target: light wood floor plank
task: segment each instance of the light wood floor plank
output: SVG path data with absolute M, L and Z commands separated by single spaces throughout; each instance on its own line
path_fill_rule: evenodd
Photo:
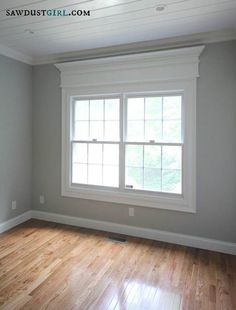
M 78 228 L 69 226 L 35 220 L 31 220 L 14 228 L 0 236 L 0 309 L 19 310 L 39 310 L 43 309 L 60 310 L 74 309 L 87 310 L 184 310 L 236 310 L 236 256 L 229 255 L 133 237 L 127 237 L 127 243 L 116 243 L 107 239 L 108 233 Z

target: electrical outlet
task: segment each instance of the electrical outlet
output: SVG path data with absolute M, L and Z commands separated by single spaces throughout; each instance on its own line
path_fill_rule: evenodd
M 42 195 L 41 194 L 39 198 L 40 204 L 44 204 L 45 202 L 45 197 Z
M 134 216 L 134 208 L 129 208 L 129 216 Z
M 17 208 L 16 201 L 12 201 L 12 210 L 15 210 Z

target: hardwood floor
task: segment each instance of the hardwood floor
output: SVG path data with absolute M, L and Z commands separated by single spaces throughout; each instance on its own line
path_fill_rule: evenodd
M 179 309 L 190 310 L 195 309 L 218 310 L 236 310 L 236 256 L 227 255 L 213 252 L 137 238 L 127 237 L 127 243 L 116 243 L 107 239 L 108 233 L 100 232 L 40 221 L 32 220 L 0 235 L 0 309 L 53 309 L 60 310 L 74 309 L 119 310 L 123 309 L 142 310 L 175 310 Z

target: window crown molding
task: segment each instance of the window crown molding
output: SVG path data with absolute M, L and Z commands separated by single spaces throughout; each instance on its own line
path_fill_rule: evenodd
M 79 86 L 102 85 L 107 85 L 115 83 L 121 83 L 121 84 L 142 82 L 146 81 L 148 82 L 185 79 L 192 79 L 199 76 L 198 66 L 199 62 L 199 57 L 205 47 L 204 45 L 199 46 L 167 50 L 154 52 L 144 53 L 122 56 L 111 57 L 96 59 L 71 62 L 56 64 L 54 65 L 61 71 L 61 87 L 66 88 L 71 88 Z

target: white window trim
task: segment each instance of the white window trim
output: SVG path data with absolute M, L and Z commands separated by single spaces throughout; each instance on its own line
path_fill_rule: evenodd
M 173 50 L 139 54 L 135 55 L 123 56 L 58 64 L 55 65 L 61 72 L 62 102 L 62 149 L 61 192 L 62 196 L 118 203 L 147 207 L 172 210 L 195 213 L 196 209 L 196 93 L 197 76 L 199 76 L 198 69 L 199 57 L 205 46 L 199 46 L 197 47 L 185 48 Z M 71 159 L 70 149 L 71 115 L 71 97 L 96 96 L 121 96 L 121 94 L 153 93 L 158 94 L 171 93 L 183 93 L 183 110 L 184 134 L 185 138 L 183 152 L 183 177 L 184 195 L 179 195 L 159 193 L 156 196 L 149 193 L 142 193 L 126 190 L 122 191 L 112 188 L 106 188 L 98 186 L 86 187 L 70 183 Z

